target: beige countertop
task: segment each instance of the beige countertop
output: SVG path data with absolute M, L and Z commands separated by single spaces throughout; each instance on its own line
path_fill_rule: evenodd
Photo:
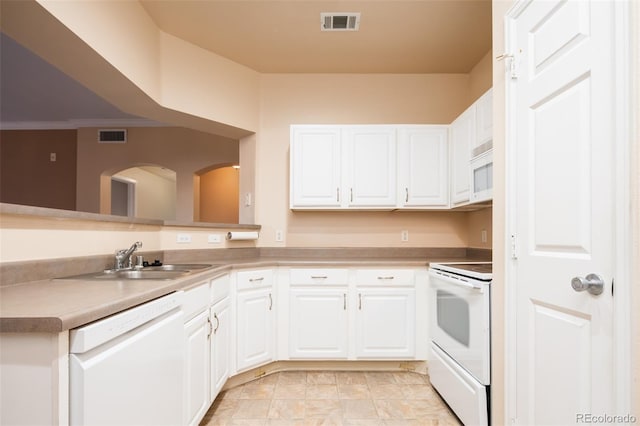
M 205 259 L 199 259 L 195 262 L 174 261 L 170 263 L 209 263 L 213 266 L 181 278 L 170 280 L 105 280 L 47 279 L 18 283 L 0 287 L 0 332 L 60 332 L 92 322 L 178 290 L 188 289 L 207 280 L 234 270 L 249 268 L 267 268 L 280 266 L 299 267 L 325 267 L 329 266 L 360 267 L 426 267 L 429 262 L 479 260 L 471 257 L 439 257 L 416 259 L 415 257 L 405 258 L 393 256 L 387 259 L 381 258 L 348 258 L 317 256 L 302 258 L 294 256 L 274 257 L 265 258 Z

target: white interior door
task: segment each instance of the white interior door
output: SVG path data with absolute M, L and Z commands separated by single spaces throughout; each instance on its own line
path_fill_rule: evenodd
M 515 259 L 509 285 L 516 288 L 516 320 L 515 423 L 525 425 L 566 425 L 586 422 L 586 415 L 613 414 L 612 315 L 612 283 L 614 268 L 614 211 L 613 161 L 615 134 L 613 124 L 614 103 L 613 70 L 613 2 L 580 0 L 576 1 L 534 1 L 517 4 L 509 16 L 508 49 L 515 53 L 515 78 L 507 77 L 512 108 L 508 121 L 513 137 L 508 140 L 508 149 L 515 151 L 510 177 L 514 182 L 511 187 Z M 572 279 L 594 273 L 603 278 L 603 294 L 597 295 L 572 289 Z

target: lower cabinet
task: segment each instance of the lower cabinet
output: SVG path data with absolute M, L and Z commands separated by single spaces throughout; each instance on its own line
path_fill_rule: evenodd
M 230 374 L 230 352 L 231 314 L 229 297 L 227 297 L 217 303 L 211 308 L 210 313 L 212 328 L 210 342 L 211 364 L 210 368 L 211 376 L 210 380 L 212 401 L 222 388 Z
M 208 374 L 209 376 L 209 334 L 210 330 L 209 315 L 209 311 L 205 311 L 189 321 L 185 324 L 185 369 L 184 373 L 185 381 L 185 405 L 185 420 L 184 424 L 191 425 L 197 425 L 203 417 L 208 409 L 210 404 Z
M 416 328 L 415 305 L 415 288 L 388 288 L 358 288 L 358 307 L 356 317 L 356 356 L 361 359 L 368 358 L 389 358 L 398 359 L 415 357 Z
M 301 289 L 291 289 L 289 296 L 290 300 L 289 323 L 289 355 L 291 359 L 346 359 L 348 355 L 348 338 L 347 287 L 339 289 L 328 289 L 324 288 L 314 289 L 307 288 Z
M 242 271 L 237 273 L 236 316 L 236 368 L 238 372 L 272 361 L 274 357 L 274 311 L 275 303 L 273 291 L 273 270 L 256 270 L 254 271 Z
M 186 321 L 184 325 L 184 421 L 184 425 L 197 425 L 204 416 L 210 405 L 210 396 L 209 375 L 210 357 L 209 342 L 211 327 L 209 316 L 209 281 L 185 292 L 182 307 Z

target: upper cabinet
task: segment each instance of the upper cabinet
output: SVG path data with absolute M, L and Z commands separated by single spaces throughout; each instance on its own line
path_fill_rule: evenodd
M 475 126 L 476 121 L 474 104 L 453 121 L 450 127 L 451 155 L 451 182 L 450 186 L 451 196 L 451 205 L 456 206 L 460 204 L 468 202 L 470 198 L 470 152 L 476 131 Z
M 447 127 L 424 125 L 407 126 L 365 125 L 324 126 L 306 125 L 292 125 L 291 130 L 291 151 L 290 208 L 296 209 L 334 210 L 341 209 L 388 210 L 400 208 L 448 208 L 447 177 Z
M 340 208 L 342 199 L 342 161 L 341 126 L 291 126 L 290 167 L 291 172 L 290 187 L 290 206 L 302 208 Z
M 343 210 L 446 209 L 491 199 L 491 164 L 481 164 L 482 170 L 476 170 L 479 157 L 491 160 L 492 138 L 492 92 L 490 89 L 449 125 L 291 125 L 290 166 L 290 208 L 302 210 Z M 481 191 L 474 189 L 478 184 Z
M 399 126 L 398 131 L 398 197 L 397 206 L 404 208 L 447 208 L 449 203 L 448 188 L 448 159 L 447 126 L 415 125 L 417 126 Z
M 492 95 L 492 88 L 484 94 L 474 103 L 475 107 L 476 125 L 476 132 L 472 147 L 472 158 L 477 156 L 491 149 L 493 140 L 493 111 L 492 104 L 493 100 Z
M 348 207 L 363 208 L 395 208 L 396 204 L 396 129 L 391 126 L 344 126 L 343 131 L 343 139 L 346 146 L 346 185 L 347 196 L 346 203 Z

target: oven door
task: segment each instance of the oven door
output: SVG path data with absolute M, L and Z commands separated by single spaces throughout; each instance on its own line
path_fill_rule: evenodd
M 436 344 L 448 355 L 484 385 L 490 385 L 490 305 L 489 284 L 481 281 L 463 281 L 455 278 L 455 275 L 443 274 L 432 269 L 429 274 L 430 278 L 430 332 L 432 341 Z

